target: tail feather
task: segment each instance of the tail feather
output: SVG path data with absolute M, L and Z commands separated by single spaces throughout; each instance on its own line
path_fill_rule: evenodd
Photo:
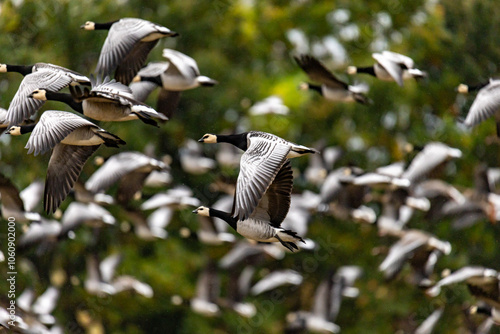
M 218 84 L 219 83 L 215 80 L 205 76 L 199 76 L 197 79 L 197 80 L 201 86 L 213 86 Z
M 126 142 L 117 136 L 104 130 L 99 130 L 94 133 L 98 136 L 104 141 L 104 145 L 110 147 L 118 147 L 118 145 L 124 145 L 127 143 Z
M 315 149 L 306 147 L 304 146 L 294 146 L 296 147 L 292 147 L 291 151 L 292 151 L 297 155 L 314 154 L 319 153 L 319 151 Z
M 156 126 L 154 127 L 159 127 L 157 122 L 154 120 L 153 120 L 151 116 L 144 112 L 140 111 L 136 112 L 133 113 L 136 114 L 139 119 L 140 120 L 145 123 L 151 125 Z

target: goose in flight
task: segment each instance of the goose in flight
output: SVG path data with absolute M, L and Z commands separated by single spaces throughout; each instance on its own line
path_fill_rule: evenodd
M 204 143 L 219 143 L 223 142 L 230 143 L 246 152 L 240 158 L 240 170 L 237 181 L 234 208 L 231 216 L 240 220 L 245 220 L 251 215 L 269 186 L 273 181 L 275 177 L 288 159 L 301 156 L 310 153 L 317 153 L 317 150 L 290 142 L 272 134 L 258 131 L 252 131 L 239 134 L 225 135 L 206 134 L 198 141 Z
M 309 55 L 301 55 L 299 56 L 293 56 L 296 62 L 309 77 L 312 81 L 319 82 L 320 85 L 308 83 L 304 83 L 300 85 L 300 88 L 304 90 L 315 90 L 327 99 L 332 101 L 355 102 L 363 104 L 367 104 L 371 101 L 363 94 L 367 91 L 366 85 L 359 85 L 351 86 L 339 79 L 314 57 Z
M 80 27 L 85 30 L 109 30 L 107 37 L 102 47 L 96 70 L 96 72 L 105 75 L 109 75 L 115 70 L 115 79 L 123 84 L 128 85 L 144 64 L 148 55 L 157 43 L 160 38 L 179 36 L 177 33 L 165 27 L 146 20 L 135 18 L 123 18 L 115 21 L 104 23 L 97 23 L 88 21 Z
M 491 80 L 486 84 L 481 84 L 472 88 L 473 87 L 468 87 L 466 91 L 463 87 L 459 86 L 459 92 L 468 92 L 472 90 L 478 90 L 476 97 L 469 110 L 466 118 L 464 124 L 469 127 L 473 127 L 491 117 L 494 117 L 496 123 L 497 137 L 500 137 L 500 100 L 499 96 L 500 88 L 500 80 L 489 79 Z
M 180 92 L 202 86 L 213 86 L 217 84 L 217 81 L 201 74 L 196 61 L 192 58 L 178 51 L 167 48 L 163 50 L 163 57 L 167 59 L 166 66 L 163 72 L 158 74 L 154 73 L 148 73 L 142 70 L 133 80 L 133 82 L 151 82 L 162 88 L 158 100 L 158 106 L 161 112 L 169 116 L 173 113 L 180 99 Z M 158 68 L 162 65 L 156 65 Z
M 37 64 L 27 66 L 19 65 L 0 65 L 0 72 L 19 72 L 25 76 L 21 83 L 9 106 L 7 113 L 6 120 L 10 125 L 17 125 L 28 119 L 32 116 L 40 109 L 45 101 L 35 100 L 28 97 L 31 92 L 40 87 L 44 87 L 49 90 L 54 91 L 58 91 L 70 85 L 74 86 L 79 84 L 90 85 L 90 79 L 83 75 L 60 66 L 46 63 L 35 63 Z
M 384 51 L 381 53 L 373 53 L 372 56 L 376 61 L 374 65 L 367 67 L 363 67 L 349 66 L 347 69 L 347 73 L 351 75 L 358 73 L 364 73 L 369 74 L 383 81 L 395 81 L 399 86 L 403 87 L 403 81 L 408 79 L 415 78 L 417 79 L 427 77 L 426 73 L 418 69 L 414 68 L 414 62 L 410 57 L 394 52 L 388 51 Z
M 91 76 L 92 89 L 89 92 L 86 88 L 83 92 L 77 87 L 71 88 L 71 94 L 55 92 L 45 88 L 38 88 L 31 91 L 29 95 L 33 100 L 53 100 L 63 102 L 70 106 L 76 111 L 81 113 L 90 118 L 100 121 L 126 121 L 138 119 L 147 124 L 158 126 L 154 118 L 164 121 L 168 120 L 168 118 L 142 102 L 135 100 L 129 87 L 107 77 L 103 80 Z
M 494 321 L 498 324 L 500 324 L 500 274 L 496 270 L 479 266 L 465 266 L 448 275 L 439 281 L 433 286 L 426 290 L 427 295 L 434 297 L 440 294 L 442 287 L 453 284 L 465 282 L 471 294 L 480 300 L 491 306 L 491 315 Z
M 118 203 L 126 206 L 142 188 L 146 179 L 151 172 L 155 170 L 167 170 L 168 166 L 162 161 L 150 157 L 140 152 L 128 151 L 116 154 L 112 156 L 95 172 L 92 175 L 85 184 L 85 188 L 92 193 L 96 193 L 105 191 L 115 183 L 119 181 L 119 186 L 116 195 Z
M 394 232 L 395 235 L 399 235 L 400 239 L 391 247 L 387 256 L 379 266 L 379 270 L 383 272 L 387 280 L 392 280 L 401 272 L 406 262 L 409 262 L 415 271 L 414 279 L 414 283 L 419 286 L 428 286 L 430 282 L 429 276 L 432 274 L 435 265 L 439 257 L 444 254 L 447 255 L 451 252 L 451 244 L 447 241 L 443 241 L 424 231 L 414 229 L 412 230 L 405 230 L 398 232 Z
M 34 156 L 52 149 L 52 153 L 48 167 L 44 192 L 44 208 L 47 213 L 52 213 L 56 210 L 72 188 L 88 158 L 103 144 L 110 147 L 126 144 L 123 140 L 85 119 L 70 112 L 48 110 L 43 113 L 38 123 L 24 126 L 11 126 L 7 133 L 14 135 L 19 135 L 30 132 L 32 133 L 26 145 L 29 154 L 34 152 Z
M 241 220 L 234 216 L 235 204 L 236 198 L 233 203 L 233 213 L 229 213 L 214 209 L 202 206 L 194 210 L 193 213 L 204 216 L 220 218 L 230 225 L 233 229 L 241 235 L 249 239 L 264 242 L 274 242 L 278 241 L 285 247 L 291 251 L 298 248 L 295 242 L 299 241 L 304 242 L 304 240 L 293 231 L 282 228 L 281 225 L 289 210 L 293 183 L 293 175 L 290 163 L 288 159 L 283 165 L 270 185 L 258 203 L 257 207 L 252 212 L 249 217 Z

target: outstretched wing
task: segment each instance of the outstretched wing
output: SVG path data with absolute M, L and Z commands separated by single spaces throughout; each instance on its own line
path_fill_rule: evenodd
M 480 89 L 473 103 L 470 108 L 464 123 L 467 126 L 472 127 L 493 116 L 496 112 L 500 110 L 500 79 L 492 81 L 486 86 Z
M 309 55 L 302 55 L 299 57 L 294 57 L 297 63 L 307 74 L 311 80 L 322 83 L 334 88 L 347 89 L 348 85 L 344 82 L 338 79 L 315 58 Z
M 78 146 L 57 144 L 54 149 L 49 162 L 44 193 L 44 208 L 47 213 L 52 213 L 56 210 L 72 188 L 78 177 L 87 159 L 98 149 L 100 145 L 92 146 Z
M 281 167 L 284 163 L 290 150 L 290 146 L 284 143 L 267 139 L 262 137 L 252 137 L 250 144 L 246 152 L 242 156 L 240 162 L 240 172 L 237 181 L 235 197 L 232 213 L 232 216 L 242 220 L 247 219 L 255 209 L 264 194 L 278 173 Z
M 19 124 L 25 120 L 28 119 L 38 111 L 44 103 L 44 101 L 31 98 L 29 96 L 33 91 L 42 87 L 51 91 L 58 91 L 70 84 L 73 80 L 69 76 L 65 75 L 60 71 L 54 71 L 49 68 L 45 69 L 41 69 L 25 76 L 10 104 L 7 113 L 7 122 L 11 125 Z
M 262 218 L 269 221 L 274 227 L 279 227 L 281 223 L 285 218 L 289 211 L 291 200 L 291 195 L 293 184 L 293 174 L 290 162 L 288 159 L 283 165 L 265 193 L 251 217 L 254 218 Z M 260 217 L 256 217 L 263 214 L 266 216 Z
M 97 125 L 75 114 L 69 112 L 50 110 L 43 113 L 39 121 L 35 127 L 25 147 L 28 151 L 28 154 L 34 152 L 34 156 L 45 152 L 53 148 L 62 140 L 77 128 L 85 126 L 92 126 L 97 128 Z

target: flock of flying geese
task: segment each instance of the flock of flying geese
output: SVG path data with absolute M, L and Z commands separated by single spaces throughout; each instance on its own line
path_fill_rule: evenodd
M 258 131 L 248 131 L 237 134 L 205 134 L 198 141 L 202 143 L 221 143 L 219 152 L 225 152 L 240 167 L 235 187 L 229 187 L 228 195 L 211 207 L 201 206 L 190 190 L 181 186 L 153 196 L 141 205 L 142 210 L 156 210 L 146 219 L 139 215 L 136 233 L 142 237 L 166 238 L 165 229 L 175 209 L 193 205 L 202 225 L 197 233 L 198 240 L 211 244 L 234 242 L 233 250 L 220 260 L 219 267 L 231 272 L 239 283 L 232 297 L 222 301 L 217 291 L 217 266 L 211 261 L 199 276 L 196 297 L 189 302 L 193 310 L 211 316 L 219 314 L 220 307 L 227 306 L 244 316 L 254 316 L 256 307 L 242 301 L 247 294 L 261 294 L 283 284 L 301 285 L 303 275 L 292 270 L 276 271 L 250 288 L 254 267 L 244 264 L 261 262 L 268 258 L 280 259 L 286 249 L 291 252 L 318 248 L 314 241 L 306 238 L 307 225 L 312 214 L 328 214 L 339 218 L 377 224 L 380 234 L 400 238 L 391 248 L 379 268 L 388 280 L 396 278 L 407 262 L 413 267 L 412 283 L 425 289 L 430 296 L 437 296 L 443 286 L 465 281 L 471 292 L 483 303 L 474 309 L 490 316 L 479 328 L 486 334 L 494 323 L 500 323 L 500 274 L 493 269 L 471 266 L 460 269 L 437 282 L 432 281 L 434 267 L 440 256 L 451 253 L 451 244 L 425 231 L 405 227 L 415 210 L 426 211 L 430 220 L 453 216 L 455 228 L 464 228 L 481 219 L 496 221 L 500 218 L 500 197 L 495 192 L 495 183 L 500 177 L 500 171 L 482 166 L 476 171 L 476 189 L 463 193 L 440 179 L 428 178 L 450 160 L 461 157 L 461 151 L 441 143 L 428 143 L 406 168 L 404 163 L 395 163 L 368 173 L 356 167 L 333 168 L 339 156 L 338 149 L 330 147 L 317 149 L 293 143 L 272 134 Z M 0 72 L 17 72 L 25 76 L 7 110 L 0 108 L 0 122 L 10 135 L 31 134 L 25 148 L 35 156 L 52 150 L 44 185 L 39 181 L 21 192 L 4 176 L 0 176 L 0 188 L 3 218 L 15 217 L 18 222 L 32 221 L 19 241 L 20 248 L 38 245 L 42 253 L 52 239 L 73 238 L 78 226 L 90 221 L 113 225 L 116 220 L 103 206 L 118 202 L 131 218 L 137 214 L 127 205 L 144 186 L 171 183 L 168 162 L 137 152 L 122 152 L 112 156 L 83 184 L 78 179 L 83 166 L 100 146 L 117 147 L 125 145 L 125 141 L 89 120 L 111 122 L 138 120 L 155 127 L 173 116 L 182 91 L 202 86 L 215 86 L 217 81 L 201 74 L 194 59 L 175 50 L 164 49 L 162 55 L 168 61 L 145 64 L 148 55 L 161 38 L 178 36 L 173 30 L 142 19 L 124 18 L 104 24 L 88 22 L 81 26 L 86 30 L 109 30 L 94 73 L 89 77 L 59 66 L 45 63 L 30 65 L 0 65 Z M 287 331 L 291 333 L 303 330 L 334 334 L 341 329 L 334 323 L 343 297 L 357 297 L 355 281 L 363 271 L 357 266 L 340 267 L 324 279 L 317 289 L 312 310 L 292 312 L 287 317 Z M 313 90 L 332 101 L 371 103 L 364 85 L 351 85 L 339 79 L 312 55 L 298 55 L 293 58 L 313 82 L 301 84 L 300 88 Z M 111 294 L 130 289 L 150 298 L 153 294 L 152 288 L 130 276 L 113 278 L 114 269 L 121 259 L 114 255 L 101 262 L 91 254 L 87 260 L 89 278 L 85 283 L 86 290 L 96 295 Z M 422 79 L 427 74 L 415 67 L 412 58 L 393 52 L 373 53 L 375 64 L 369 67 L 348 67 L 348 74 L 365 73 L 402 86 L 405 79 Z M 460 86 L 459 92 L 479 90 L 464 123 L 471 127 L 494 115 L 500 137 L 500 100 L 496 96 L 500 81 L 492 80 L 476 87 Z M 292 194 L 294 175 L 290 159 L 310 154 L 310 165 L 304 173 L 306 179 L 320 188 L 319 193 Z M 214 168 L 214 161 L 205 162 L 195 143 L 183 148 L 187 153 L 179 159 L 202 173 Z M 70 192 L 77 198 L 66 209 L 60 222 L 49 220 L 32 211 L 43 195 L 43 206 L 47 214 L 54 214 Z M 47 100 L 63 102 L 85 118 L 71 111 L 45 110 L 35 124 L 32 119 Z M 53 326 L 50 314 L 54 307 L 41 311 L 29 302 L 22 302 L 26 309 Z M 443 311 L 438 308 L 416 333 L 430 333 Z M 156 109 L 143 102 L 156 87 L 161 88 Z M 234 235 L 225 231 L 227 225 L 244 237 L 261 243 L 235 242 Z M 381 202 L 382 208 L 379 218 L 367 202 Z M 115 198 L 104 193 L 115 183 L 120 183 Z M 52 287 L 47 298 L 55 304 L 59 291 Z M 0 324 L 7 327 L 4 310 L 0 308 Z M 31 325 L 18 316 L 19 327 Z M 179 295 L 171 300 L 178 305 L 184 302 Z M 221 227 L 213 218 L 219 218 L 228 224 Z M 227 144 L 233 145 L 237 152 L 228 150 Z M 70 93 L 59 92 L 68 86 Z

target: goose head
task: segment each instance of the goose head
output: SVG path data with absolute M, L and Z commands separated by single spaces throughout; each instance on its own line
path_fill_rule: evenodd
M 7 72 L 7 65 L 5 64 L 0 64 L 0 73 L 4 73 Z
M 462 84 L 459 84 L 456 90 L 459 92 L 457 93 L 466 94 L 469 92 L 469 88 L 468 85 L 464 84 L 460 83 Z
M 9 134 L 15 136 L 21 135 L 21 127 L 19 126 L 12 126 L 4 133 Z
M 47 99 L 46 94 L 46 90 L 44 89 L 36 89 L 38 90 L 34 90 L 30 95 L 29 93 L 28 97 L 39 100 L 46 101 Z
M 355 66 L 348 66 L 347 69 L 347 74 L 352 75 L 356 74 L 357 72 L 357 67 Z
M 208 217 L 210 212 L 210 209 L 207 207 L 201 206 L 191 212 L 199 215 Z
M 309 84 L 305 82 L 302 82 L 298 87 L 299 90 L 308 90 L 309 88 Z
M 217 135 L 211 134 L 205 134 L 202 138 L 198 140 L 198 142 L 205 143 L 217 143 Z
M 81 29 L 88 30 L 95 30 L 95 22 L 89 21 L 86 22 L 82 25 L 80 27 Z

